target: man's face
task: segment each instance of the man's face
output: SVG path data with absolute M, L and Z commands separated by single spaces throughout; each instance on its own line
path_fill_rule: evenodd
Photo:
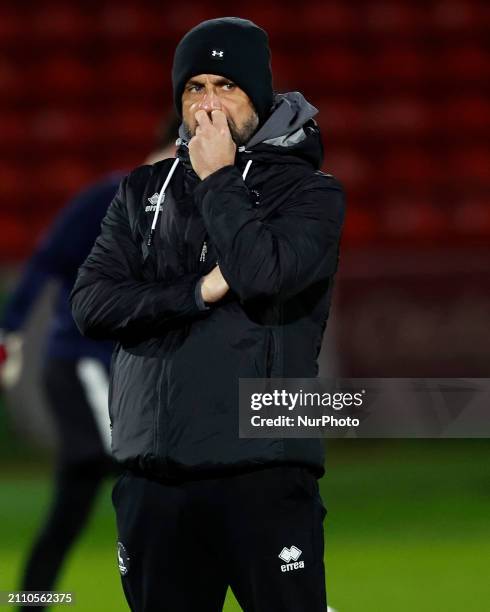
M 247 94 L 230 80 L 221 76 L 209 74 L 202 74 L 193 77 L 186 83 L 182 97 L 182 110 L 184 127 L 188 141 L 194 136 L 197 125 L 195 114 L 198 110 L 205 110 L 211 118 L 211 110 L 220 110 L 224 112 L 227 119 L 229 128 L 233 139 L 238 146 L 245 145 L 255 131 L 258 125 L 258 116 Z

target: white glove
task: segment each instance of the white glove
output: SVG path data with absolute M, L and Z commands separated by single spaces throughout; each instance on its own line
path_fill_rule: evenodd
M 23 339 L 21 334 L 14 332 L 0 334 L 0 385 L 6 389 L 9 389 L 17 384 L 21 375 L 23 364 L 23 355 L 22 351 Z

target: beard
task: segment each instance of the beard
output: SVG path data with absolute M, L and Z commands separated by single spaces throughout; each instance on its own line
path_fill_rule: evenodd
M 237 147 L 245 145 L 250 139 L 256 130 L 259 122 L 258 115 L 253 111 L 245 121 L 243 125 L 239 128 L 231 118 L 227 118 L 227 121 L 231 136 Z M 188 142 L 195 134 L 195 127 L 192 131 L 188 125 L 184 120 L 183 125 L 185 134 L 185 138 Z

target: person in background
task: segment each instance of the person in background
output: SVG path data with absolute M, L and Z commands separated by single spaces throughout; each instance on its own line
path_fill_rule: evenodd
M 106 476 L 119 473 L 117 463 L 110 455 L 111 432 L 108 411 L 108 372 L 114 346 L 112 342 L 98 342 L 82 337 L 72 318 L 68 297 L 75 281 L 78 269 L 88 255 L 100 231 L 100 225 L 125 173 L 117 170 L 83 190 L 64 207 L 29 259 L 19 280 L 7 301 L 1 321 L 0 342 L 0 383 L 5 389 L 17 383 L 22 369 L 22 331 L 34 306 L 48 282 L 55 279 L 59 287 L 47 334 L 41 379 L 49 410 L 54 420 L 58 441 L 54 475 L 55 483 L 52 501 L 47 515 L 35 539 L 24 568 L 20 587 L 21 591 L 52 590 L 65 558 L 86 523 L 101 484 Z M 173 117 L 160 125 L 157 131 L 157 147 L 145 161 L 150 164 L 175 155 L 175 144 L 179 123 Z

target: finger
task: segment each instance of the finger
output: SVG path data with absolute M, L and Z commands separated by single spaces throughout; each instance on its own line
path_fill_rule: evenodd
M 226 116 L 224 112 L 216 109 L 212 111 L 211 115 L 213 124 L 217 129 L 229 131 L 228 123 Z
M 207 127 L 211 126 L 211 122 L 208 115 L 206 111 L 205 111 L 201 109 L 195 113 L 195 118 L 199 126 L 203 127 Z

